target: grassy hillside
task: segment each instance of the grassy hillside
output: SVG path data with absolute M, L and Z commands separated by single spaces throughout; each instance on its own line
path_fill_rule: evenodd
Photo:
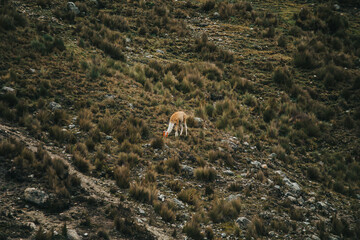
M 85 0 L 69 3 L 57 0 L 15 1 L 7 0 L 0 3 L 0 185 L 2 192 L 0 208 L 0 239 L 67 239 L 76 234 L 84 239 L 182 239 L 186 237 L 194 239 L 356 239 L 360 237 L 359 207 L 360 203 L 360 14 L 358 1 L 251 1 L 191 0 L 187 1 Z M 188 136 L 162 138 L 162 131 L 166 130 L 171 113 L 181 110 L 188 114 Z M 47 197 L 42 203 L 35 203 L 26 197 L 27 187 L 43 190 Z

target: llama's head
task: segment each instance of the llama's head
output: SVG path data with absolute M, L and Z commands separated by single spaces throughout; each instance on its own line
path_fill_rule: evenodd
M 163 137 L 168 137 L 168 131 L 163 131 Z

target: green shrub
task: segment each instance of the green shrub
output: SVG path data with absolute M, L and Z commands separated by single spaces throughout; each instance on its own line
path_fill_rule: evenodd
M 282 85 L 288 88 L 291 88 L 293 84 L 293 82 L 292 75 L 287 67 L 277 67 L 273 73 L 273 80 L 280 85 Z

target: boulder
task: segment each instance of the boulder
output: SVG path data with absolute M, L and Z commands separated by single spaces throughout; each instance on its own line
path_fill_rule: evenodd
M 59 103 L 54 102 L 50 102 L 49 104 L 49 108 L 53 111 L 59 109 L 63 108 L 62 107 Z
M 15 89 L 10 87 L 4 86 L 3 85 L 2 90 L 4 93 L 11 93 L 15 92 Z
M 82 239 L 78 234 L 76 231 L 77 230 L 71 229 L 67 229 L 67 239 L 72 240 L 80 240 Z
M 241 229 L 243 229 L 247 228 L 248 225 L 251 221 L 245 217 L 239 217 L 236 221 L 236 222 Z
M 48 200 L 49 196 L 45 192 L 35 188 L 26 188 L 24 194 L 25 200 L 29 201 L 30 202 L 34 203 L 38 205 L 42 205 L 43 204 Z
M 76 6 L 74 2 L 68 2 L 67 5 L 68 10 L 75 14 L 76 15 L 77 15 L 81 12 L 80 11 L 77 6 Z

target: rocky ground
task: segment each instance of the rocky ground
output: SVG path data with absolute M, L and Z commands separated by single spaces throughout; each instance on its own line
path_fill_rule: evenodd
M 223 1 L 78 1 L 73 4 L 56 1 L 5 1 L 1 6 L 0 76 L 1 80 L 0 165 L 0 239 L 333 239 L 358 239 L 360 235 L 359 208 L 360 201 L 359 180 L 359 78 L 359 11 L 351 1 L 337 4 L 295 1 L 286 1 L 282 4 L 271 1 L 237 2 Z M 161 138 L 162 131 L 166 129 L 170 114 L 183 109 L 189 116 L 189 136 Z

